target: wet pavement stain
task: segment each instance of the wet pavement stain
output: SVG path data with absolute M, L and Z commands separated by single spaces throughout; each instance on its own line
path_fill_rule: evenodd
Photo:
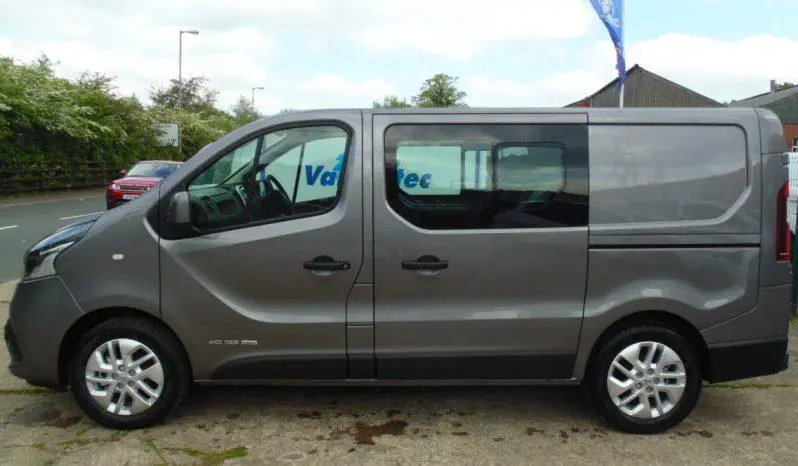
M 23 425 L 38 425 L 42 424 L 46 425 L 50 425 L 61 417 L 61 412 L 53 407 L 53 405 L 49 403 L 38 403 L 23 410 L 11 418 L 9 422 L 12 424 Z
M 227 419 L 232 420 L 238 419 L 241 415 L 241 413 L 230 413 L 226 415 Z
M 699 430 L 697 431 L 678 432 L 677 431 L 676 436 L 681 437 L 686 437 L 690 436 L 694 434 L 698 435 L 704 438 L 711 438 L 715 435 L 713 433 L 705 430 Z
M 297 414 L 297 417 L 301 419 L 320 419 L 322 416 L 320 412 L 318 411 L 313 411 L 309 413 L 307 412 L 301 412 Z
M 468 432 L 462 431 L 455 431 L 451 433 L 451 434 L 455 436 L 468 436 L 469 434 Z
M 529 435 L 533 435 L 538 433 L 542 433 L 546 432 L 544 430 L 533 427 L 528 427 L 526 430 L 526 434 Z
M 392 418 L 397 415 L 400 414 L 401 414 L 401 410 L 400 410 L 393 408 L 392 409 L 388 409 L 386 412 L 386 416 L 390 418 Z
M 501 442 L 505 440 L 505 439 L 501 437 L 500 437 L 493 438 L 493 441 L 496 442 Z
M 451 424 L 453 425 L 451 426 L 456 427 L 461 427 L 463 423 L 455 422 Z
M 408 425 L 407 421 L 399 420 L 391 420 L 379 425 L 371 425 L 361 422 L 356 422 L 353 428 L 353 432 L 354 438 L 357 444 L 374 445 L 374 437 L 385 435 L 403 435 L 405 429 Z
M 79 416 L 74 416 L 70 417 L 60 418 L 48 424 L 55 427 L 64 428 L 68 428 L 73 426 L 79 423 L 83 419 Z

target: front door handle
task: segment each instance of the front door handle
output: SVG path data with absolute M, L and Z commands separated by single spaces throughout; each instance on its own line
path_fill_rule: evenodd
M 443 261 L 432 255 L 424 255 L 413 261 L 402 261 L 401 265 L 403 269 L 410 270 L 422 270 L 436 271 L 446 269 L 448 268 L 448 261 Z
M 351 269 L 350 263 L 346 261 L 337 261 L 328 256 L 317 256 L 313 260 L 304 262 L 304 268 L 313 271 L 338 271 Z

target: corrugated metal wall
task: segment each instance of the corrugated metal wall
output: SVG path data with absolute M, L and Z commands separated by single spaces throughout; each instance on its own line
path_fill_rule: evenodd
M 769 109 L 775 112 L 779 117 L 783 124 L 798 124 L 798 94 L 796 94 L 765 106 Z

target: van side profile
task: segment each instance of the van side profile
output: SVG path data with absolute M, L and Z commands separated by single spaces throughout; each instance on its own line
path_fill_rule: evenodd
M 713 383 L 776 373 L 787 368 L 787 340 L 792 289 L 783 129 L 773 112 L 759 109 L 568 109 L 487 109 L 323 110 L 280 114 L 243 126 L 204 148 L 161 184 L 126 205 L 62 228 L 27 251 L 24 276 L 13 297 L 6 332 L 13 374 L 35 385 L 70 388 L 82 409 L 95 421 L 114 428 L 140 428 L 165 419 L 192 384 L 372 384 L 397 385 L 546 384 L 583 385 L 600 415 L 621 431 L 657 433 L 681 422 L 696 405 L 704 380 Z

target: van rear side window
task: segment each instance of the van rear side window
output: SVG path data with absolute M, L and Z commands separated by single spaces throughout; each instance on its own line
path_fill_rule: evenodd
M 407 220 L 422 228 L 439 229 L 543 228 L 569 226 L 583 226 L 587 224 L 586 187 L 586 125 L 464 125 L 398 125 L 387 128 L 385 140 L 386 171 L 387 181 L 386 191 L 391 207 Z
M 712 220 L 723 216 L 743 194 L 747 186 L 747 144 L 744 131 L 736 125 L 592 125 L 590 129 L 590 225 Z

